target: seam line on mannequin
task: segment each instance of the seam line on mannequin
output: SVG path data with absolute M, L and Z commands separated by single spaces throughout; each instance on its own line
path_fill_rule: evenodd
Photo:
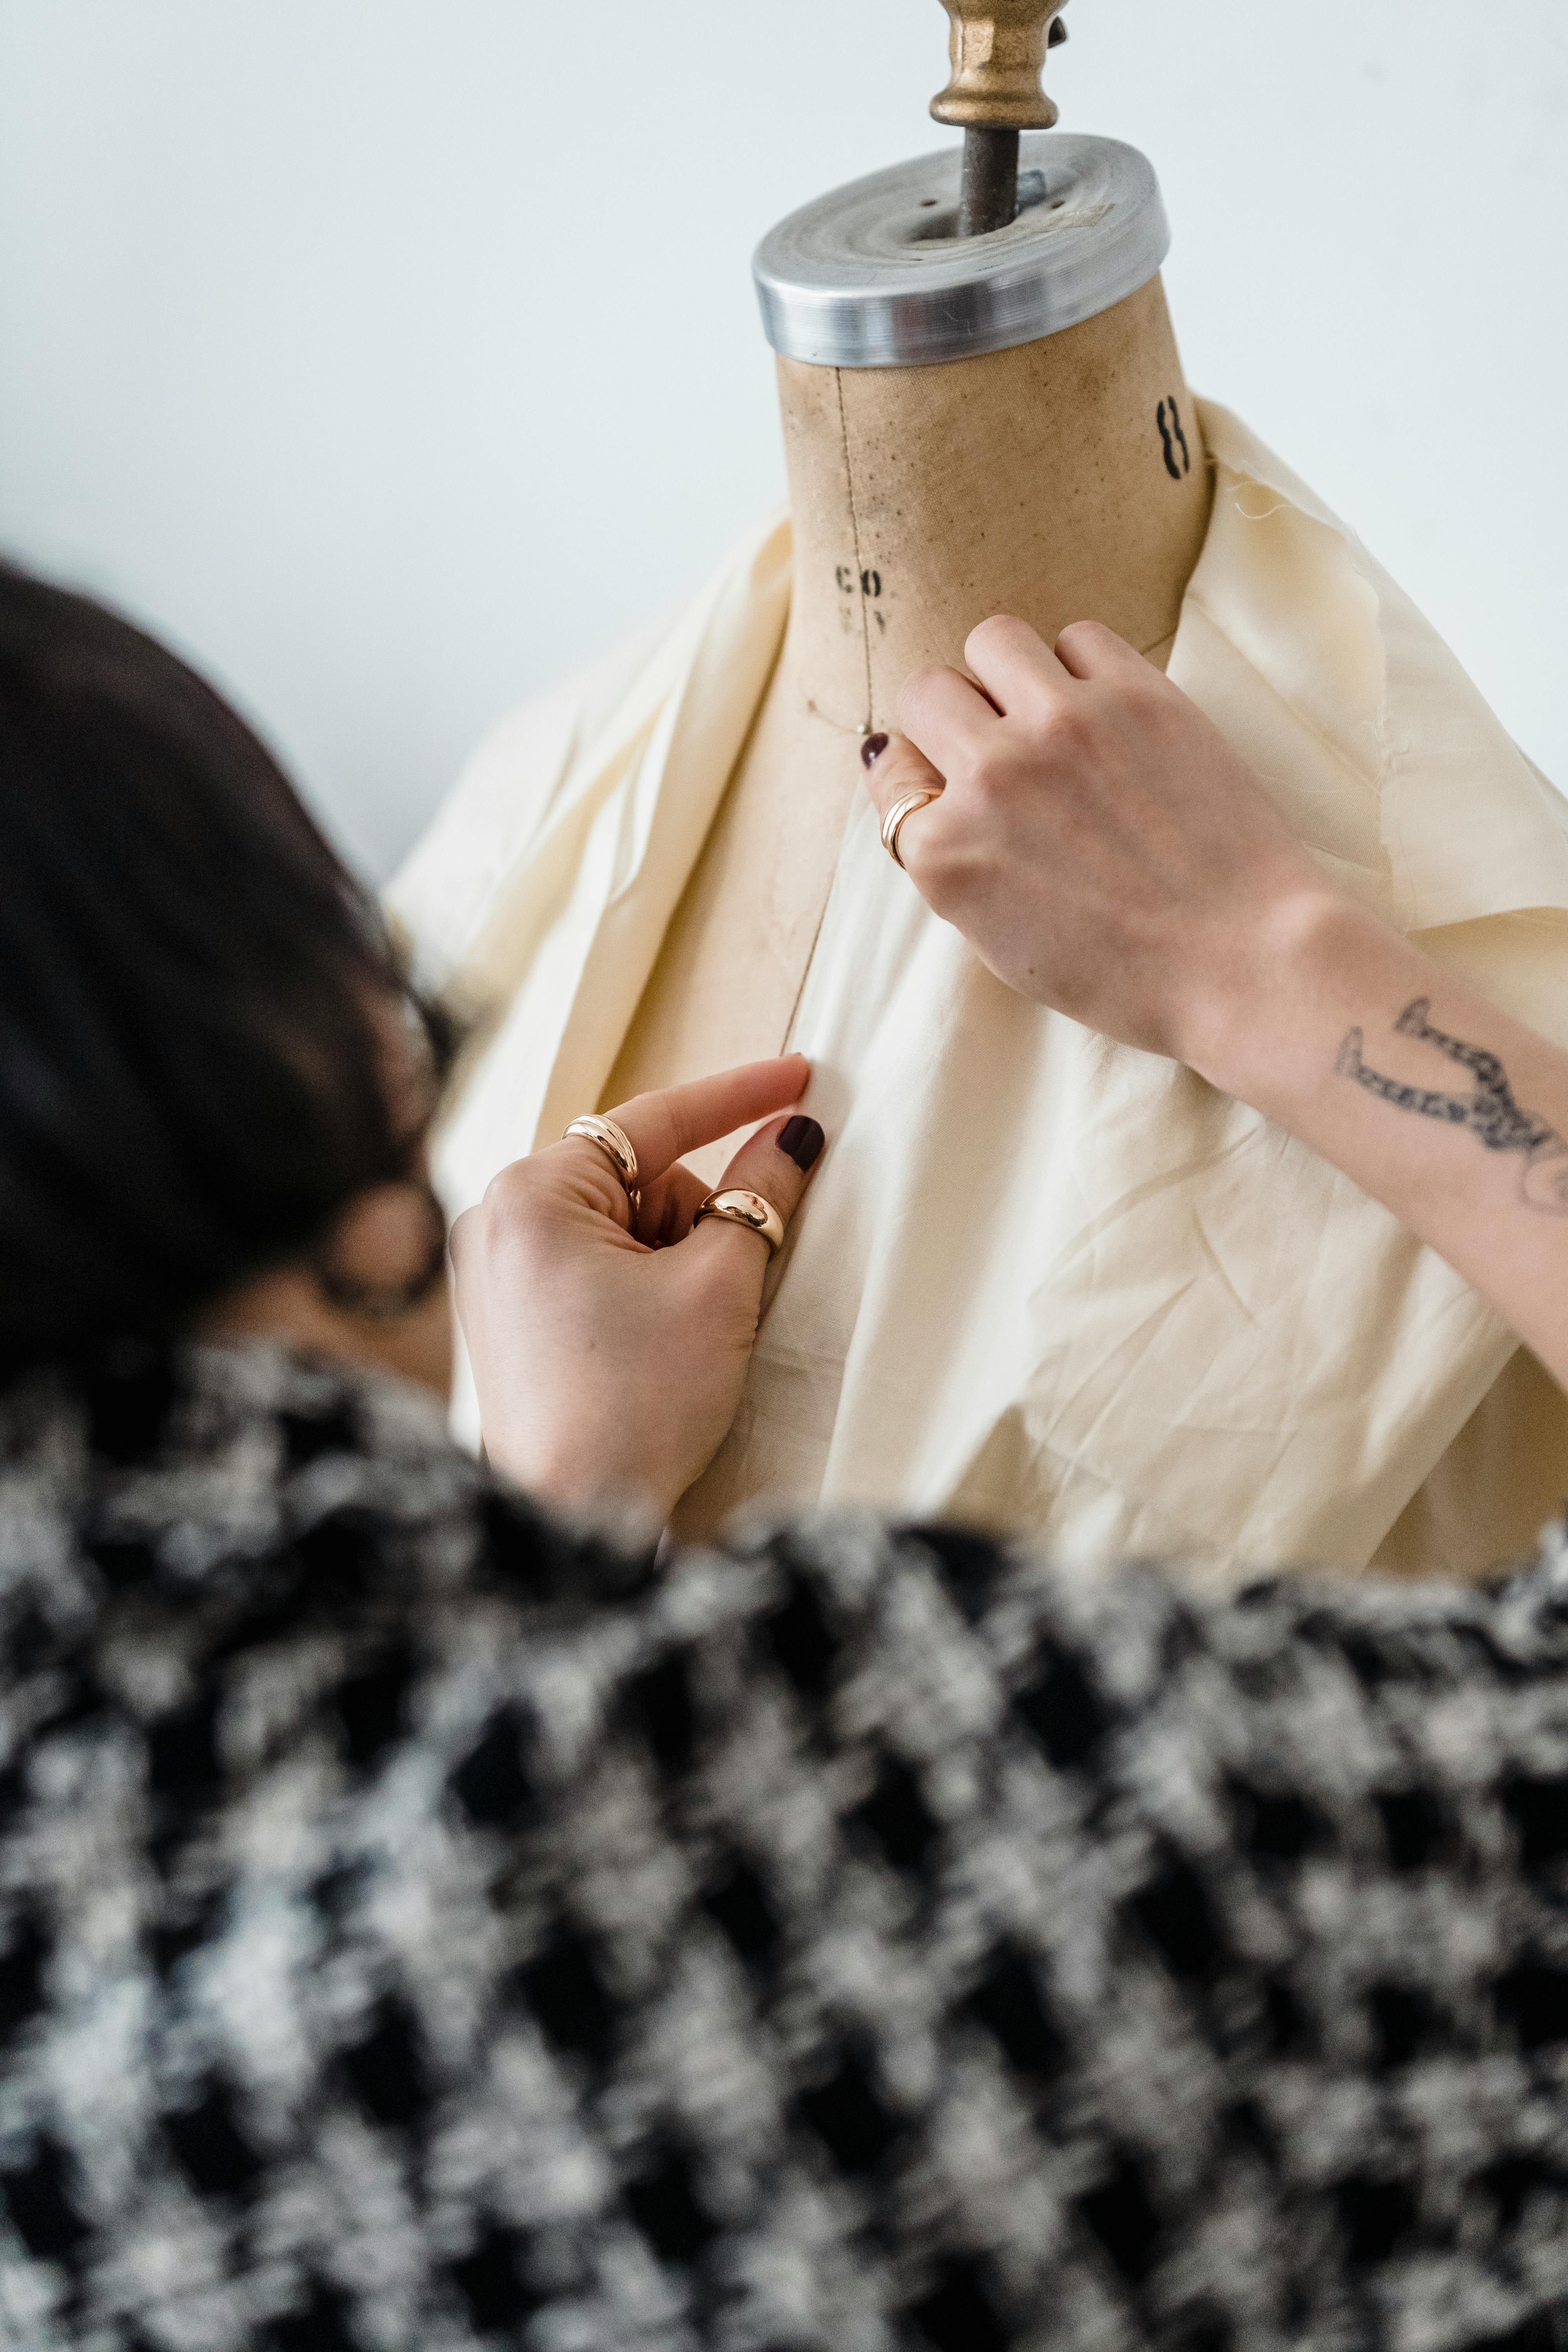
M 809 950 L 778 1050 L 781 1056 L 792 1051 L 791 1043 L 819 943 L 828 901 L 832 894 L 831 886 L 819 915 Z
M 861 620 L 866 687 L 865 706 L 865 731 L 870 733 L 872 726 L 872 685 L 868 620 L 864 585 L 865 572 L 850 456 L 846 408 L 842 386 L 842 369 L 834 370 L 840 421 L 841 436 L 853 541 L 857 593 Z
M 819 911 L 811 943 L 778 1051 L 781 1055 L 792 1050 L 791 1043 L 825 925 L 826 913 L 837 885 L 839 863 L 851 814 L 858 802 L 858 795 L 853 795 L 847 810 L 834 864 L 833 875 Z

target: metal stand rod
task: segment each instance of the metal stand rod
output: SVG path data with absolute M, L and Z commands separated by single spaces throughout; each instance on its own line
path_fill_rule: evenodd
M 1019 131 L 1012 129 L 972 127 L 965 130 L 958 232 L 961 238 L 983 235 L 1010 225 L 1016 215 L 1019 151 Z

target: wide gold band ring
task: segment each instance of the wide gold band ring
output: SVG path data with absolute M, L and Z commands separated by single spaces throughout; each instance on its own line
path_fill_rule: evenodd
M 613 1118 L 590 1113 L 574 1119 L 563 1131 L 563 1139 L 578 1138 L 594 1143 L 611 1160 L 626 1191 L 633 1217 L 637 1213 L 641 1204 L 640 1172 L 636 1150 L 625 1132 Z
M 768 1243 L 771 1252 L 775 1252 L 784 1242 L 784 1224 L 777 1210 L 761 1195 L 742 1188 L 732 1188 L 709 1193 L 693 1219 L 693 1226 L 711 1216 L 740 1224 L 760 1234 Z
M 913 790 L 900 797 L 889 810 L 882 823 L 880 838 L 883 845 L 900 870 L 907 872 L 899 846 L 899 836 L 901 826 L 909 817 L 942 796 L 942 787 L 921 787 Z

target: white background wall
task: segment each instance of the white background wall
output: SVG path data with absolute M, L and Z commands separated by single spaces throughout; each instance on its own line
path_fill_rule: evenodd
M 842 180 L 947 140 L 923 111 L 944 76 L 945 18 L 930 0 L 0 0 L 0 543 L 125 604 L 177 640 L 258 716 L 353 852 L 384 873 L 494 715 L 689 587 L 783 482 L 770 371 L 747 276 L 751 247 L 777 215 Z M 1443 629 L 1528 751 L 1568 781 L 1564 557 L 1568 545 L 1568 11 L 1552 0 L 1072 0 L 1072 42 L 1052 62 L 1064 125 L 1127 137 L 1156 161 L 1176 235 L 1167 280 L 1191 377 L 1236 408 L 1351 520 Z

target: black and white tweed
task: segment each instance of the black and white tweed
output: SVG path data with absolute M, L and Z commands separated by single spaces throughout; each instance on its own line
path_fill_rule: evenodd
M 816 1524 L 654 1571 L 546 1523 L 457 1455 L 412 1395 L 255 1349 L 126 1356 L 0 1401 L 0 2345 L 28 2352 L 690 2352 L 1310 2347 L 1540 2352 L 1568 2345 L 1568 1554 L 1553 1535 L 1538 1567 L 1492 1591 L 1279 1581 L 1215 1603 L 1131 1570 L 1093 1588 L 952 1531 Z

